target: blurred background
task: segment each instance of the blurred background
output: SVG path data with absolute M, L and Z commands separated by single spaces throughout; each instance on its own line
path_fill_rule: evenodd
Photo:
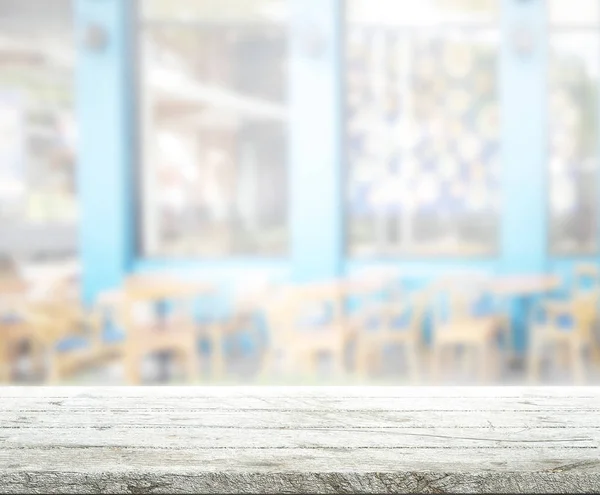
M 0 384 L 23 384 L 591 384 L 600 382 L 600 175 L 599 170 L 600 0 L 84 0 L 0 0 Z

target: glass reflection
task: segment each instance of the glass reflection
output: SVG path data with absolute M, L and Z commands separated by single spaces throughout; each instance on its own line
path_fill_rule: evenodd
M 253 0 L 236 10 L 231 2 L 149 2 L 145 11 L 146 19 L 142 40 L 143 74 L 142 153 L 144 189 L 143 254 L 147 256 L 221 256 L 235 254 L 271 255 L 278 256 L 287 253 L 286 86 L 287 42 L 285 24 L 266 7 L 285 6 L 285 1 L 269 2 Z
M 347 39 L 347 127 L 349 234 L 350 252 L 354 255 L 391 254 L 466 255 L 487 255 L 493 253 L 496 246 L 499 191 L 499 124 L 496 73 L 498 42 L 496 30 L 484 28 L 469 30 L 446 28 L 440 31 L 369 26 L 351 18 Z M 480 19 L 483 5 L 476 2 L 478 8 L 471 11 L 474 17 Z M 456 11 L 465 16 L 469 11 L 461 5 Z M 443 13 L 446 6 L 442 1 L 437 9 Z
M 0 5 L 0 236 L 3 240 L 0 255 L 23 259 L 72 255 L 77 251 L 76 228 L 78 214 L 76 192 L 77 131 L 74 112 L 74 74 L 75 52 L 73 40 L 73 16 L 71 0 L 39 1 L 4 0 Z
M 549 127 L 550 149 L 549 158 L 550 248 L 554 253 L 591 253 L 597 249 L 597 236 L 598 214 L 597 209 L 598 179 L 597 163 L 598 143 L 598 79 L 600 48 L 600 36 L 590 33 L 553 33 L 550 42 L 549 104 Z

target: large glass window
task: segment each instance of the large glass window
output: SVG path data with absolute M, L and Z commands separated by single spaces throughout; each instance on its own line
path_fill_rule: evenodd
M 76 131 L 74 111 L 74 65 L 73 16 L 71 0 L 2 0 L 0 4 L 0 239 L 0 254 L 20 258 L 61 254 L 73 255 L 77 247 L 75 229 L 77 214 L 75 175 L 76 151 Z
M 142 5 L 142 33 L 140 37 L 141 83 L 141 171 L 142 255 L 147 256 L 198 256 L 255 255 L 278 256 L 286 253 L 288 244 L 287 205 L 287 59 L 286 0 L 143 0 Z
M 374 255 L 473 256 L 494 254 L 497 244 L 499 193 L 499 121 L 497 75 L 498 49 L 498 6 L 495 0 L 422 0 L 415 2 L 396 0 L 348 0 L 346 39 L 346 120 L 348 239 L 350 254 L 355 256 Z
M 598 157 L 599 143 L 598 112 L 599 108 L 598 93 L 600 62 L 600 2 L 596 0 L 577 0 L 571 1 L 555 0 L 549 2 L 550 14 L 549 63 L 549 232 L 550 251 L 555 254 L 587 254 L 596 252 L 598 248 Z

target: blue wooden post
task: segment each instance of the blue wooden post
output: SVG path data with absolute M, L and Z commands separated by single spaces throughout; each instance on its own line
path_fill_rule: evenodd
M 342 0 L 290 0 L 291 12 L 289 97 L 290 101 L 290 140 L 291 240 L 292 279 L 298 282 L 334 277 L 340 274 L 344 248 L 343 223 L 341 130 L 342 122 L 341 48 L 343 20 L 342 9 Z
M 547 70 L 547 27 L 546 4 L 545 0 L 502 0 L 501 41 L 501 98 L 503 191 L 502 208 L 501 259 L 499 265 L 500 272 L 517 274 L 545 272 L 548 266 L 547 247 L 547 91 L 546 86 Z M 520 320 L 513 344 L 519 352 L 526 346 L 523 322 L 525 305 L 519 304 L 516 310 Z M 528 36 L 531 43 L 531 51 L 520 52 L 518 48 L 520 40 L 527 42 Z
M 134 229 L 131 221 L 134 208 L 134 192 L 131 179 L 133 145 L 131 119 L 135 118 L 130 92 L 132 59 L 131 42 L 134 35 L 133 14 L 134 2 L 127 0 L 76 0 L 75 9 L 78 58 L 76 74 L 77 111 L 80 133 L 78 173 L 78 188 L 80 207 L 80 249 L 83 271 L 84 298 L 89 302 L 100 290 L 111 288 L 120 283 L 132 259 Z M 86 30 L 94 25 L 105 31 L 107 44 L 102 48 L 94 49 L 85 45 Z

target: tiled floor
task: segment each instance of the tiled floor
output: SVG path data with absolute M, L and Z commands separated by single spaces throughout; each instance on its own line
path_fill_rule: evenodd
M 397 361 L 390 360 L 381 373 L 366 378 L 359 378 L 350 374 L 343 377 L 333 378 L 324 371 L 317 376 L 303 376 L 299 375 L 285 376 L 258 377 L 259 361 L 255 358 L 246 358 L 229 361 L 227 376 L 216 379 L 211 378 L 208 372 L 202 374 L 191 384 L 240 385 L 313 385 L 317 384 L 330 385 L 473 385 L 482 385 L 471 370 L 444 369 L 442 375 L 443 379 L 434 383 L 429 377 L 425 368 L 418 382 L 412 382 Z M 125 385 L 122 363 L 114 361 L 83 370 L 66 380 L 63 384 L 80 385 Z M 185 384 L 175 362 L 168 362 L 166 367 L 156 360 L 148 358 L 142 364 L 144 384 Z M 496 385 L 533 385 L 527 381 L 523 360 L 506 363 L 500 377 L 483 384 Z M 549 361 L 543 368 L 539 385 L 568 385 L 574 383 L 568 371 Z M 44 380 L 29 373 L 27 359 L 22 359 L 14 383 L 41 384 Z M 600 366 L 596 364 L 588 364 L 585 383 L 591 385 L 600 384 Z

